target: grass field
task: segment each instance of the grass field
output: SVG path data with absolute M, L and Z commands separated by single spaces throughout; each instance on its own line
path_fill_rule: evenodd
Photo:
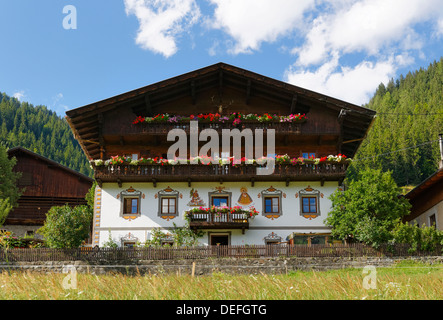
M 378 268 L 370 273 L 364 274 L 362 269 L 346 269 L 316 272 L 298 271 L 283 275 L 230 275 L 219 273 L 209 276 L 169 275 L 158 276 L 148 275 L 143 276 L 107 275 L 76 274 L 73 281 L 67 282 L 67 274 L 49 274 L 22 272 L 0 273 L 0 300 L 132 300 L 136 299 L 153 300 L 270 300 L 274 299 L 281 300 L 343 300 L 397 300 L 439 300 L 443 299 L 443 265 L 431 265 L 409 262 L 404 262 L 388 268 Z M 365 287 L 365 280 L 367 276 L 375 277 L 375 281 L 370 282 L 375 288 Z

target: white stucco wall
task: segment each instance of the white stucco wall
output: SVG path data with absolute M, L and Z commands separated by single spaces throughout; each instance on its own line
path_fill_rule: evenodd
M 191 199 L 190 192 L 192 188 L 197 190 L 201 198 L 208 207 L 209 197 L 208 193 L 216 191 L 215 187 L 225 187 L 224 191 L 232 192 L 231 206 L 236 206 L 241 193 L 240 189 L 245 187 L 253 202 L 249 205 L 255 207 L 261 214 L 250 220 L 249 227 L 243 235 L 241 230 L 234 229 L 228 230 L 205 230 L 205 235 L 199 240 L 201 244 L 208 244 L 210 232 L 230 233 L 230 245 L 255 244 L 264 244 L 264 237 L 273 232 L 285 241 L 287 236 L 293 232 L 308 233 L 324 233 L 330 230 L 323 225 L 331 206 L 331 202 L 328 198 L 338 187 L 337 182 L 325 182 L 323 187 L 319 182 L 292 182 L 287 186 L 282 182 L 256 182 L 254 186 L 246 182 L 226 182 L 222 184 L 213 182 L 193 182 L 190 188 L 187 183 L 160 183 L 154 188 L 152 183 L 146 183 L 123 183 L 121 188 L 115 183 L 104 183 L 101 189 L 96 196 L 96 215 L 94 225 L 94 245 L 102 246 L 108 239 L 110 234 L 115 241 L 121 243 L 121 238 L 131 236 L 142 243 L 149 239 L 151 230 L 159 227 L 167 232 L 168 228 L 173 228 L 174 222 L 178 227 L 186 224 L 183 213 L 192 207 L 187 206 Z M 178 207 L 179 216 L 168 221 L 158 216 L 159 200 L 155 194 L 168 187 L 180 192 Z M 141 215 L 131 220 L 125 219 L 120 215 L 121 199 L 117 198 L 120 193 L 130 187 L 142 192 L 141 205 Z M 300 198 L 295 196 L 301 190 L 309 186 L 322 194 L 319 200 L 320 210 L 320 216 L 310 220 L 300 215 Z M 272 187 L 282 192 L 282 216 L 272 220 L 262 215 L 262 198 L 258 196 L 262 191 Z
M 439 230 L 443 230 L 443 201 L 440 201 L 440 202 L 424 212 L 415 219 L 410 222 L 410 223 L 414 223 L 415 222 L 420 226 L 424 225 L 426 226 L 430 226 L 430 217 L 435 214 L 436 222 L 436 228 Z

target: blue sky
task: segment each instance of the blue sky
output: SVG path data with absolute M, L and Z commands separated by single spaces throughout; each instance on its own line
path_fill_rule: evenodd
M 210 0 L 68 0 L 0 0 L 0 91 L 36 105 L 45 105 L 62 116 L 69 110 L 219 62 L 223 62 L 360 105 L 368 102 L 379 84 L 421 67 L 425 68 L 443 55 L 443 0 Z M 66 22 L 74 22 L 77 29 L 66 29 Z M 73 6 L 75 11 L 62 11 L 68 5 Z

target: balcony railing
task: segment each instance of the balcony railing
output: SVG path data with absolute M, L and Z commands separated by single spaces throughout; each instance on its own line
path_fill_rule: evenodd
M 189 213 L 188 216 L 189 224 L 190 228 L 211 229 L 223 228 L 232 229 L 249 229 L 249 219 L 245 217 L 244 213 L 225 213 L 203 212 L 198 213 Z
M 211 181 L 291 181 L 338 181 L 344 177 L 348 166 L 348 162 L 339 163 L 335 162 L 324 162 L 317 164 L 279 164 L 275 165 L 274 172 L 268 175 L 258 175 L 257 170 L 261 165 L 244 164 L 240 165 L 205 165 L 201 164 L 153 165 L 128 165 L 130 164 L 96 166 L 92 163 L 95 173 L 95 177 L 99 183 L 104 182 L 150 182 Z
M 255 129 L 263 129 L 265 133 L 269 129 L 275 129 L 276 134 L 308 135 L 331 134 L 335 135 L 339 133 L 339 127 L 334 123 L 328 123 L 315 121 L 297 122 L 268 122 L 244 121 L 239 124 L 233 124 L 232 122 L 218 123 L 204 122 L 198 121 L 198 128 L 199 132 L 205 129 L 214 129 L 220 134 L 223 129 L 239 129 L 240 131 L 246 128 L 251 129 L 253 133 Z M 183 129 L 188 135 L 190 132 L 190 122 L 176 123 L 169 123 L 139 123 L 128 126 L 104 128 L 102 133 L 105 135 L 160 135 L 164 135 L 173 129 Z

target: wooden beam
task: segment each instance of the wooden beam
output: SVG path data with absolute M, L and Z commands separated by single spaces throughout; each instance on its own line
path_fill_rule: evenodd
M 337 120 L 338 120 L 339 126 L 340 127 L 339 131 L 339 135 L 337 145 L 337 151 L 340 155 L 342 152 L 342 146 L 344 131 L 343 125 L 345 116 L 346 116 L 346 111 L 345 109 L 341 109 L 340 113 Z
M 100 154 L 100 159 L 103 160 L 104 158 L 104 145 L 103 130 L 103 126 L 104 120 L 103 113 L 99 113 L 98 116 L 98 130 L 99 136 Z
M 365 137 L 361 138 L 355 139 L 344 141 L 343 140 L 342 144 L 345 144 L 354 142 L 361 141 L 365 139 Z
M 247 80 L 246 95 L 246 103 L 248 106 L 250 101 L 251 85 L 251 80 L 249 79 Z
M 193 79 L 191 82 L 191 93 L 192 101 L 192 105 L 195 105 L 196 103 L 196 95 L 195 86 L 195 82 Z
M 146 115 L 148 116 L 152 116 L 152 106 L 151 104 L 149 95 L 146 92 L 145 97 L 145 107 Z
M 220 68 L 219 75 L 219 102 L 222 102 L 223 90 L 223 72 Z
M 291 108 L 290 113 L 293 114 L 294 114 L 296 109 L 297 103 L 297 96 L 298 95 L 294 94 L 291 105 Z

